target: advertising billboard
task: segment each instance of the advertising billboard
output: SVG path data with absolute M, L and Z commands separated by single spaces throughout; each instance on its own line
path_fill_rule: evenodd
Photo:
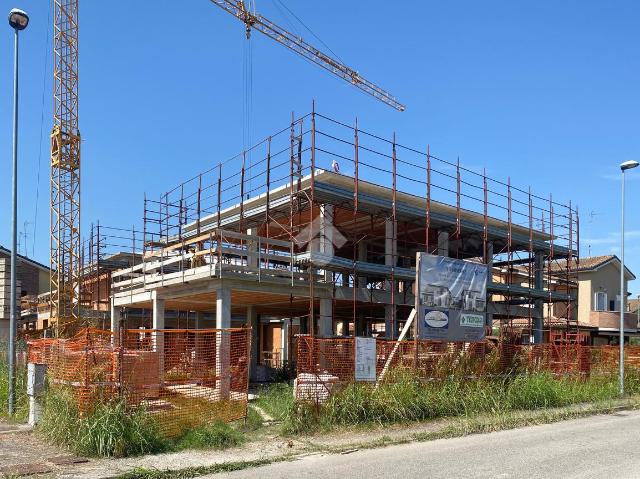
M 488 266 L 479 263 L 423 253 L 417 253 L 417 279 L 416 309 L 418 316 L 420 337 L 426 339 L 449 341 L 481 341 L 485 336 L 486 306 L 486 296 L 488 277 Z

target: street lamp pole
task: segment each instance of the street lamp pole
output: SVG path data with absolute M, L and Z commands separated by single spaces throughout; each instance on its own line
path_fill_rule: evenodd
M 624 285 L 624 272 L 625 268 L 624 261 L 625 209 L 625 172 L 630 169 L 635 168 L 640 164 L 636 161 L 631 160 L 624 162 L 620 165 L 622 178 L 621 176 L 622 183 L 621 190 L 622 194 L 621 201 L 621 256 L 620 285 L 620 310 L 619 333 L 619 390 L 620 396 L 624 396 L 624 325 L 625 303 L 626 295 Z
M 27 26 L 29 20 L 27 15 L 24 11 L 17 9 L 11 9 L 8 20 L 10 25 L 14 30 L 14 92 L 13 115 L 13 154 L 12 187 L 12 242 L 10 266 L 10 312 L 8 373 L 9 377 L 8 392 L 8 414 L 13 417 L 15 406 L 15 362 L 16 356 L 15 347 L 17 328 L 17 271 L 16 267 L 17 245 L 17 177 L 18 125 L 18 70 L 19 32 Z

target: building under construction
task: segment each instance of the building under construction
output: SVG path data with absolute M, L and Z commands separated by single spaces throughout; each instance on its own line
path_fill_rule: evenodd
M 422 150 L 404 145 L 394 134 L 381 136 L 311 111 L 239 155 L 219 163 L 156 198 L 145 198 L 143 228 L 129 240 L 130 252 L 111 259 L 130 262 L 126 268 L 98 271 L 94 285 L 106 285 L 94 300 L 104 309 L 105 296 L 110 293 L 112 330 L 118 328 L 125 317 L 127 328 L 225 328 L 245 325 L 253 328 L 252 363 L 276 367 L 294 358 L 297 333 L 321 337 L 352 335 L 396 338 L 415 304 L 416 252 L 424 252 L 487 264 L 492 271 L 487 288 L 487 332 L 515 342 L 543 342 L 553 333 L 569 339 L 577 332 L 572 265 L 578 264 L 578 213 L 572 206 L 469 169 L 433 154 L 427 145 Z

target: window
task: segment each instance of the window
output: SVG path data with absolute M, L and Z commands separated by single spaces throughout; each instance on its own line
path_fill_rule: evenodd
M 595 306 L 594 310 L 597 311 L 606 311 L 607 309 L 607 293 L 603 291 L 600 291 L 595 293 Z
M 609 311 L 616 311 L 616 302 L 614 300 L 610 300 L 609 303 Z

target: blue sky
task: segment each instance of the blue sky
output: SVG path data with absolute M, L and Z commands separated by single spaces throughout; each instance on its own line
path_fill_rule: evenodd
M 377 133 L 396 131 L 404 144 L 423 148 L 428 142 L 436 154 L 476 167 L 486 167 L 489 174 L 512 182 L 578 205 L 581 213 L 581 255 L 594 254 L 619 253 L 619 162 L 640 156 L 640 57 L 636 51 L 640 42 L 640 3 L 632 1 L 494 2 L 461 1 L 365 2 L 281 0 L 348 64 L 393 93 L 408 107 L 400 114 L 299 58 L 268 38 L 253 35 L 253 137 L 261 138 L 286 124 L 292 111 L 308 112 L 314 98 L 320 111 L 349 122 L 357 115 L 362 126 Z M 102 224 L 128 226 L 141 223 L 143 192 L 156 196 L 180 181 L 240 151 L 243 144 L 243 26 L 207 0 L 183 2 L 165 0 L 96 2 L 81 0 L 80 119 L 82 138 L 82 215 L 84 228 L 99 219 Z M 50 0 L 1 0 L 0 13 L 16 5 L 30 12 L 31 24 L 21 37 L 20 230 L 27 220 L 27 249 L 39 260 L 48 263 L 49 194 L 48 137 L 52 122 Z M 6 25 L 0 43 L 0 179 L 0 244 L 10 245 L 11 99 L 13 34 Z M 627 259 L 630 268 L 640 275 L 640 171 L 628 174 Z M 257 11 L 288 28 L 291 23 L 310 43 L 319 43 L 274 0 L 257 0 Z

